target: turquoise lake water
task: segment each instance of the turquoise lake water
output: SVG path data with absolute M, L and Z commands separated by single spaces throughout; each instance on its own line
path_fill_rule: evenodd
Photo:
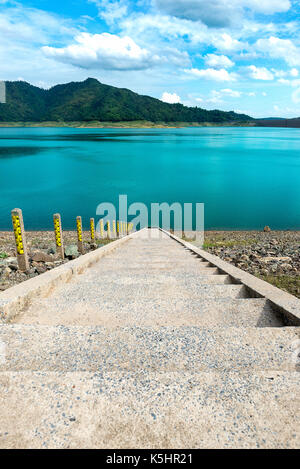
M 84 224 L 87 228 L 89 218 L 96 215 L 96 206 L 102 202 L 111 202 L 117 205 L 119 194 L 127 194 L 129 204 L 133 202 L 145 202 L 149 207 L 151 202 L 205 203 L 205 229 L 261 229 L 267 224 L 273 229 L 300 229 L 300 129 L 218 127 L 213 128 L 159 129 L 81 129 L 59 128 L 0 128 L 0 230 L 11 229 L 10 210 L 16 207 L 23 209 L 25 229 L 52 229 L 52 213 L 61 212 L 64 229 L 74 229 L 76 215 L 82 215 Z

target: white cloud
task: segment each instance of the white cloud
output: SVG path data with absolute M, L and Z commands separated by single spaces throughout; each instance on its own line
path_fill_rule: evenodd
M 221 92 L 222 93 L 228 96 L 235 98 L 237 98 L 241 97 L 242 93 L 241 92 L 230 89 L 222 89 Z
M 233 51 L 242 50 L 246 45 L 240 41 L 234 38 L 227 33 L 223 33 L 218 35 L 216 33 L 211 39 L 211 44 L 213 44 L 218 50 L 225 51 Z
M 281 78 L 279 80 L 278 78 L 278 83 L 286 85 L 290 85 L 291 83 L 291 81 L 287 79 Z
M 105 20 L 107 24 L 112 24 L 124 17 L 125 17 L 128 11 L 128 4 L 127 0 L 89 0 L 90 2 L 95 3 L 99 10 L 99 17 Z
M 235 23 L 242 18 L 248 9 L 258 13 L 269 14 L 288 11 L 291 6 L 290 0 L 215 0 L 210 2 L 206 0 L 154 0 L 154 4 L 160 9 L 170 15 L 173 16 L 194 21 L 200 21 L 210 27 L 225 27 Z
M 151 54 L 148 50 L 140 47 L 129 37 L 121 37 L 107 33 L 97 34 L 81 33 L 75 37 L 75 43 L 64 48 L 44 47 L 42 49 L 45 55 L 50 58 L 76 66 L 89 69 L 92 68 L 98 68 L 116 70 L 139 70 L 147 68 L 159 62 L 159 57 Z
M 295 68 L 294 68 L 290 70 L 290 75 L 293 77 L 297 77 L 299 73 L 297 69 Z
M 247 67 L 246 68 L 251 78 L 258 80 L 273 80 L 273 75 L 269 70 L 264 67 L 259 68 L 254 65 L 251 65 Z
M 293 102 L 298 104 L 299 102 L 300 104 L 300 88 L 297 88 L 292 94 L 292 100 Z
M 224 55 L 208 54 L 204 57 L 205 62 L 208 67 L 219 68 L 229 68 L 233 66 L 234 66 L 234 62 L 230 60 L 227 56 Z
M 219 91 L 213 90 L 212 90 L 209 98 L 206 99 L 206 102 L 209 103 L 215 104 L 222 103 L 222 95 Z
M 181 98 L 175 93 L 171 93 L 165 92 L 162 94 L 161 101 L 171 104 L 179 103 L 181 102 Z
M 256 42 L 254 46 L 257 51 L 262 52 L 267 55 L 273 58 L 279 58 L 283 60 L 292 67 L 299 66 L 300 64 L 300 49 L 289 39 L 281 39 L 273 36 L 267 39 L 260 39 Z
M 210 68 L 206 69 L 201 69 L 194 68 L 190 69 L 185 69 L 184 71 L 188 74 L 194 77 L 203 78 L 208 80 L 219 81 L 235 81 L 236 79 L 236 75 L 232 73 L 228 73 L 228 71 L 224 69 L 220 69 L 218 70 Z

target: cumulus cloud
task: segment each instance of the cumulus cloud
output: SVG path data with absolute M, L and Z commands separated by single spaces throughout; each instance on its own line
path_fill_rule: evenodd
M 195 21 L 201 21 L 209 27 L 225 27 L 230 25 L 244 15 L 247 10 L 263 14 L 271 14 L 288 11 L 291 6 L 290 0 L 216 0 L 209 2 L 206 0 L 154 0 L 154 4 L 161 10 L 172 16 Z
M 259 39 L 255 44 L 255 49 L 273 58 L 279 58 L 283 60 L 292 67 L 299 66 L 300 64 L 300 49 L 289 39 L 282 39 L 273 36 L 266 39 Z
M 175 93 L 171 93 L 165 92 L 162 94 L 161 101 L 171 104 L 181 103 L 181 98 Z
M 223 55 L 209 54 L 207 54 L 204 58 L 206 65 L 210 67 L 217 68 L 229 68 L 233 66 L 234 66 L 234 62 L 230 60 L 227 56 Z
M 212 69 L 214 68 L 202 69 L 193 68 L 191 69 L 185 69 L 184 71 L 191 76 L 195 77 L 196 78 L 203 78 L 208 80 L 219 81 L 235 81 L 237 76 L 233 73 L 229 73 L 227 70 L 223 69 Z
M 97 34 L 81 33 L 75 37 L 75 43 L 66 47 L 61 48 L 49 47 L 48 46 L 41 48 L 46 56 L 65 63 L 69 63 L 75 66 L 88 69 L 93 68 L 98 68 L 114 70 L 139 70 L 148 68 L 159 61 L 159 56 L 151 54 L 148 50 L 137 45 L 131 38 L 126 36 L 121 38 L 119 36 L 107 33 Z
M 240 50 L 244 49 L 247 45 L 237 39 L 234 38 L 227 33 L 224 33 L 220 34 L 214 34 L 210 39 L 210 43 L 215 46 L 218 50 L 229 52 L 237 51 Z
M 267 81 L 269 80 L 273 80 L 273 75 L 267 68 L 263 67 L 256 67 L 255 65 L 251 65 L 247 67 L 246 68 L 250 77 L 257 80 L 263 80 Z

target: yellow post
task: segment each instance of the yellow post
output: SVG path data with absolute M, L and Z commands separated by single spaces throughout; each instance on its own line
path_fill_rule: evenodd
M 62 233 L 61 218 L 60 214 L 58 213 L 57 213 L 53 215 L 54 227 L 56 246 L 56 251 L 63 260 L 64 258 L 64 250 Z
M 113 220 L 112 225 L 113 226 L 112 230 L 113 234 L 113 238 L 116 238 L 117 234 L 116 236 L 116 224 L 115 220 Z
M 120 228 L 119 221 L 117 221 L 117 237 L 120 237 Z
M 107 236 L 109 240 L 111 238 L 110 223 L 111 222 L 107 221 Z
M 95 222 L 94 218 L 90 218 L 90 229 L 91 241 L 94 242 L 95 240 Z
M 124 237 L 127 233 L 126 232 L 126 224 L 127 223 L 123 222 L 123 229 Z
M 100 222 L 100 236 L 103 240 L 104 236 L 104 230 L 103 219 L 101 219 Z
M 22 210 L 17 208 L 13 209 L 11 213 L 16 245 L 16 251 L 18 266 L 20 271 L 25 272 L 29 270 L 29 262 L 28 258 L 25 233 L 23 219 Z
M 78 250 L 82 255 L 84 252 L 83 244 L 82 231 L 82 220 L 81 216 L 77 216 L 76 221 L 77 228 L 78 242 Z

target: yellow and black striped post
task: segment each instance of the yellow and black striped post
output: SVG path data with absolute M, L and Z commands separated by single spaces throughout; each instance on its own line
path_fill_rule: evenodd
M 90 229 L 91 241 L 94 242 L 95 240 L 95 222 L 94 218 L 90 218 Z
M 120 224 L 118 220 L 117 223 L 117 237 L 120 237 Z
M 54 227 L 55 238 L 56 244 L 56 251 L 63 260 L 64 258 L 64 250 L 62 233 L 61 218 L 60 214 L 58 213 L 57 213 L 53 215 Z
M 112 234 L 113 238 L 116 238 L 117 237 L 116 228 L 116 224 L 115 220 L 113 220 L 112 225 Z
M 78 246 L 78 250 L 82 255 L 84 252 L 83 242 L 82 227 L 82 220 L 81 216 L 77 216 L 76 221 L 77 229 L 78 243 L 77 241 Z
M 11 213 L 16 245 L 16 251 L 18 266 L 20 271 L 25 272 L 29 270 L 29 262 L 28 258 L 25 233 L 23 219 L 22 210 L 17 208 L 13 209 Z
M 100 222 L 100 236 L 103 240 L 104 236 L 104 228 L 103 219 L 101 219 Z
M 111 239 L 111 236 L 110 223 L 111 222 L 107 221 L 107 238 L 110 239 Z

